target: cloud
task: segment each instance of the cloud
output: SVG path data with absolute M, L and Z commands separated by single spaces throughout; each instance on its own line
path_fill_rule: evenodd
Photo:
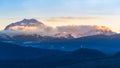
M 99 26 L 93 25 L 94 26 L 86 25 L 81 25 L 79 26 L 65 26 L 57 27 L 58 32 L 63 33 L 72 34 L 72 36 L 77 37 L 83 36 L 86 35 L 92 35 L 97 34 L 101 34 L 103 33 L 101 32 L 106 33 L 112 32 L 111 29 L 110 29 L 107 27 L 103 26 Z
M 73 25 L 75 26 L 61 26 L 54 28 L 47 26 L 40 28 L 42 27 L 37 27 L 33 26 L 35 27 L 29 26 L 30 27 L 26 26 L 21 26 L 23 27 L 19 26 L 14 26 L 10 28 L 15 28 L 15 31 L 14 29 L 10 30 L 6 30 L 1 33 L 7 33 L 9 36 L 9 32 L 11 36 L 12 35 L 18 34 L 16 35 L 23 34 L 37 34 L 43 36 L 50 36 L 57 37 L 66 36 L 70 34 L 74 37 L 77 38 L 77 37 L 86 36 L 100 34 L 105 34 L 112 33 L 112 30 L 107 27 L 103 26 L 99 26 L 93 25 L 94 26 L 86 25 L 75 25 L 77 26 Z M 34 28 L 36 29 L 33 29 Z M 22 30 L 19 30 L 20 29 Z

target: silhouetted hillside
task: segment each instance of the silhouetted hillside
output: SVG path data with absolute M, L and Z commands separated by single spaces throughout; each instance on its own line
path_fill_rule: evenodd
M 30 47 L 24 47 L 16 45 L 5 43 L 0 42 L 0 59 L 4 60 L 5 59 L 10 59 L 8 60 L 13 59 L 33 59 L 40 58 L 52 55 L 61 55 L 67 52 L 55 50 L 41 49 Z
M 15 68 L 55 68 L 60 66 L 69 65 L 81 62 L 88 60 L 94 60 L 104 58 L 106 55 L 103 53 L 99 51 L 92 49 L 82 49 L 72 52 L 60 55 L 61 54 L 57 55 L 53 55 L 49 54 L 49 56 L 47 56 L 40 58 L 42 57 L 35 59 L 31 59 L 27 60 L 21 59 L 23 60 L 4 60 L 0 61 L 0 67 L 5 68 L 10 68 L 8 67 Z M 54 53 L 60 53 L 58 52 L 54 51 L 56 52 Z

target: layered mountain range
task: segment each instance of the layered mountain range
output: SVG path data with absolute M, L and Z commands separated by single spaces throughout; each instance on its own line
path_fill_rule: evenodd
M 119 50 L 119 47 L 120 35 L 114 32 L 110 29 L 108 27 L 102 26 L 95 26 L 97 25 L 92 26 L 88 25 L 74 26 L 59 26 L 55 28 L 53 28 L 44 24 L 43 23 L 38 21 L 35 19 L 24 19 L 24 20 L 14 23 L 8 25 L 4 30 L 0 32 L 0 41 L 4 42 L 11 43 L 24 46 L 30 46 L 40 48 L 51 49 L 68 50 L 75 50 L 79 48 L 93 48 L 105 51 L 105 49 L 107 53 L 110 50 L 106 50 L 108 46 L 108 44 L 110 48 L 108 48 L 114 51 L 112 52 L 115 52 Z M 112 48 L 113 46 L 117 49 Z
M 25 47 L 12 44 L 0 42 L 0 68 L 11 68 L 9 67 L 14 68 L 100 68 L 98 67 L 103 68 L 107 68 L 105 67 L 112 68 L 119 68 L 120 66 L 120 54 L 119 50 L 116 54 L 110 56 L 110 55 L 105 54 L 105 53 L 95 49 L 90 49 L 84 48 L 78 49 L 74 51 L 64 51 L 56 50 L 42 49 L 30 47 Z
M 59 26 L 55 28 L 48 26 L 40 22 L 35 19 L 24 19 L 24 20 L 10 24 L 2 31 L 0 33 L 0 68 L 11 68 L 9 67 L 16 68 L 100 68 L 98 67 L 104 68 L 108 67 L 109 68 L 119 68 L 120 66 L 120 45 L 120 34 L 117 34 L 107 27 L 103 26 L 95 26 L 97 25 L 92 26 L 88 25 L 74 26 Z

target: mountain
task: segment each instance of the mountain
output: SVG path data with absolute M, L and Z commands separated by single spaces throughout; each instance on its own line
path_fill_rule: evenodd
M 119 68 L 120 66 L 120 58 L 112 58 L 114 57 L 110 58 L 106 57 L 108 58 L 98 59 L 92 60 L 88 60 L 84 61 L 71 64 L 69 64 L 61 66 L 55 67 L 56 68 Z
M 51 65 L 55 66 L 53 65 L 57 66 L 55 65 L 60 66 L 69 65 L 73 64 L 87 60 L 91 60 L 98 59 L 105 58 L 107 55 L 100 51 L 95 49 L 91 49 L 83 48 L 76 50 L 71 52 L 71 53 L 63 55 L 64 56 L 60 56 L 63 58 L 57 57 L 56 59 L 56 57 L 53 59 L 57 61 L 53 61 L 55 62 L 51 61 L 51 64 L 53 62 L 53 64 L 50 65 L 53 66 Z
M 0 60 L 23 60 L 34 59 L 46 57 L 54 55 L 55 56 L 56 55 L 60 55 L 58 56 L 63 55 L 68 52 L 56 50 L 42 49 L 30 47 L 26 47 L 20 46 L 13 44 L 8 43 L 0 42 Z
M 74 50 L 81 48 L 84 48 L 97 49 L 108 54 L 113 54 L 117 52 L 118 51 L 120 51 L 120 45 L 119 47 L 120 43 L 120 36 L 119 38 L 120 34 L 115 34 L 117 35 L 110 35 L 112 36 L 104 35 L 100 35 L 88 36 L 79 38 L 69 39 L 59 39 L 47 40 L 49 41 L 46 40 L 42 42 L 38 43 L 35 44 L 35 43 L 31 45 L 29 43 L 25 45 L 27 45 L 34 46 L 40 48 L 38 47 L 42 48 L 40 47 L 45 48 L 50 48 L 54 49 L 67 50 L 69 51 Z M 44 46 L 45 45 L 47 46 Z
M 108 35 L 102 35 L 104 34 L 98 35 L 88 36 L 77 38 L 70 38 L 58 37 L 60 38 L 49 36 L 43 36 L 34 34 L 30 35 L 23 34 L 10 36 L 5 34 L 1 35 L 0 36 L 0 40 L 4 42 L 16 44 L 22 46 L 28 46 L 26 47 L 30 46 L 38 48 L 51 49 L 55 49 L 69 51 L 75 50 L 81 48 L 86 48 L 99 49 L 99 50 L 104 52 L 108 54 L 113 54 L 117 52 L 118 51 L 120 51 L 120 41 L 119 43 L 120 39 L 120 34 Z M 12 35 L 11 33 L 10 35 Z
M 110 52 L 115 52 L 119 50 L 119 48 L 120 34 L 118 34 L 114 32 L 108 28 L 104 26 L 92 26 L 88 25 L 76 26 L 61 26 L 54 28 L 47 26 L 40 22 L 35 19 L 24 19 L 24 20 L 14 23 L 11 24 L 6 27 L 5 30 L 1 31 L 0 34 L 0 41 L 7 42 L 7 43 L 11 43 L 23 46 L 30 46 L 38 48 L 52 49 L 65 50 L 70 51 L 78 49 L 82 47 L 85 48 L 96 48 L 100 50 L 104 51 L 108 53 L 108 52 L 112 53 Z M 108 48 L 114 51 L 110 51 L 106 48 L 109 46 L 111 48 Z M 113 46 L 117 49 L 112 48 Z
M 66 65 L 71 65 L 76 63 L 83 62 L 83 60 L 94 60 L 104 58 L 106 55 L 103 53 L 97 50 L 93 49 L 81 49 L 71 52 L 67 53 L 63 52 L 64 53 L 60 52 L 53 50 L 55 51 L 51 51 L 56 53 L 51 55 L 51 52 L 50 54 L 48 49 L 47 53 L 48 51 L 48 56 L 46 56 L 42 57 L 42 58 L 38 56 L 40 58 L 32 59 L 26 59 L 28 60 L 24 59 L 20 60 L 16 59 L 18 60 L 14 59 L 15 60 L 11 59 L 13 60 L 3 60 L 3 58 L 0 62 L 0 67 L 3 68 L 7 68 L 11 67 L 14 68 L 12 67 L 17 68 L 53 68 L 60 67 Z M 31 55 L 29 56 L 30 58 L 33 54 L 33 56 L 36 54 L 31 53 Z M 40 52 L 40 54 L 43 53 L 44 50 Z M 27 49 L 29 48 L 24 48 Z M 34 53 L 34 50 L 33 51 Z M 46 52 L 45 53 L 46 55 Z M 60 54 L 57 54 L 58 53 Z
M 71 64 L 67 64 L 55 67 L 56 68 L 107 68 L 105 67 L 110 68 L 119 68 L 120 66 L 120 51 L 117 52 L 117 53 L 113 55 L 108 57 L 109 56 L 98 59 L 86 60 L 76 62 Z M 90 52 L 92 53 L 91 51 L 87 50 L 90 51 L 87 53 L 91 53 Z M 90 54 L 87 55 L 88 57 L 89 55 Z M 98 52 L 97 54 L 99 54 Z M 78 52 L 79 52 L 79 51 L 78 50 Z M 83 52 L 83 54 L 84 54 L 84 53 Z M 103 55 L 104 55 L 104 54 L 103 53 Z M 92 55 L 90 55 L 90 56 L 91 56 Z
M 104 53 L 98 50 L 94 49 L 80 48 L 82 49 L 74 50 L 76 51 L 72 52 L 72 55 L 78 58 L 85 59 L 85 58 L 89 59 L 94 58 L 102 58 L 106 56 Z
M 35 30 L 39 28 L 40 26 L 42 28 L 46 26 L 44 24 L 40 22 L 35 19 L 24 19 L 24 20 L 14 23 L 11 24 L 7 26 L 6 27 L 4 30 L 20 30 L 24 31 L 29 30 Z
M 24 47 L 12 44 L 0 42 L 0 68 L 11 68 L 9 67 L 14 68 L 100 68 L 98 67 L 103 68 L 107 68 L 105 67 L 114 68 L 118 68 L 120 67 L 119 62 L 120 64 L 120 60 L 119 55 L 114 55 L 118 57 L 110 57 L 109 55 L 109 57 L 104 53 L 98 50 L 94 49 L 83 48 L 75 50 L 75 51 L 68 52 L 55 50 L 41 49 L 29 47 Z M 120 52 L 116 53 L 119 54 L 119 53 Z
M 48 36 L 42 36 L 34 34 L 35 35 L 16 35 L 12 37 L 10 37 L 6 35 L 7 40 L 1 38 L 1 41 L 10 43 L 17 44 L 21 46 L 30 46 L 38 48 L 53 49 L 63 50 L 67 51 L 65 50 L 69 51 L 74 50 L 81 48 L 86 48 L 99 49 L 99 50 L 104 52 L 108 54 L 113 54 L 118 51 L 120 51 L 120 41 L 119 43 L 120 39 L 120 34 L 110 35 L 111 36 L 107 35 L 99 35 L 89 36 L 77 38 L 70 38 L 70 39 L 62 37 L 61 38 L 57 38 Z

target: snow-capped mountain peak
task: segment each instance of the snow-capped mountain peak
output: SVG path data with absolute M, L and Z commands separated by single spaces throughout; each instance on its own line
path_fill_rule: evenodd
M 42 28 L 46 26 L 44 24 L 40 22 L 35 19 L 25 19 L 23 20 L 15 23 L 9 24 L 11 25 L 6 26 L 5 30 L 19 30 L 24 31 L 31 30 L 35 30 L 39 28 L 40 26 Z
M 32 26 L 41 25 L 42 24 L 43 26 L 43 23 L 40 22 L 35 19 L 25 19 L 19 22 L 17 23 L 21 25 Z

